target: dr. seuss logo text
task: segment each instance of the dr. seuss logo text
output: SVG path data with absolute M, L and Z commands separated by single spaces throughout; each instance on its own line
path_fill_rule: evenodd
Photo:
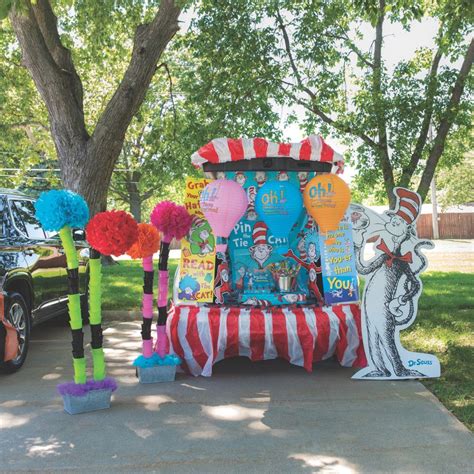
M 432 361 L 431 360 L 427 360 L 417 359 L 416 360 L 410 359 L 408 362 L 408 364 L 410 368 L 416 366 L 428 365 L 432 365 Z

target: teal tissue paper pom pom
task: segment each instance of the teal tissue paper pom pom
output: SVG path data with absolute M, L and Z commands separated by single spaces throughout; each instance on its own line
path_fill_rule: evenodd
M 36 217 L 46 231 L 58 231 L 66 225 L 75 228 L 84 228 L 89 219 L 89 210 L 86 202 L 80 195 L 68 190 L 50 190 L 52 191 L 43 192 L 35 203 Z
M 173 354 L 168 354 L 161 358 L 157 353 L 153 353 L 151 357 L 147 358 L 142 355 L 138 356 L 133 363 L 133 366 L 142 368 L 146 368 L 160 366 L 179 365 L 181 364 L 181 360 L 177 355 Z

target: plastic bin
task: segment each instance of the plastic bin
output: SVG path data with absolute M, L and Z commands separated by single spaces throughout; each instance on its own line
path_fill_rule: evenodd
M 137 367 L 137 372 L 140 383 L 148 384 L 149 383 L 170 382 L 175 380 L 176 369 L 176 365 L 160 365 L 152 367 Z
M 110 408 L 112 391 L 111 389 L 100 389 L 96 390 L 92 390 L 83 395 L 79 395 L 63 394 L 62 396 L 64 403 L 64 408 L 66 412 L 72 415 L 77 414 Z

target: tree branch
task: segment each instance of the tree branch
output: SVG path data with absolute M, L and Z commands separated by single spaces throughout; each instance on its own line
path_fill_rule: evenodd
M 444 150 L 447 136 L 457 115 L 459 103 L 463 93 L 466 81 L 471 69 L 474 58 L 474 39 L 471 39 L 470 45 L 466 51 L 463 62 L 458 74 L 447 106 L 439 125 L 432 149 L 431 150 L 417 191 L 424 200 L 428 191 L 438 163 Z
M 379 145 L 372 139 L 367 135 L 357 130 L 346 124 L 343 124 L 332 118 L 326 114 L 320 109 L 317 106 L 312 100 L 310 104 L 300 99 L 286 89 L 282 88 L 282 89 L 291 99 L 311 112 L 315 114 L 321 118 L 324 122 L 332 126 L 341 132 L 350 134 L 359 138 L 365 142 L 369 146 L 376 150 L 379 150 Z M 285 84 L 294 87 L 294 85 L 285 81 L 281 81 Z
M 25 120 L 25 121 L 14 123 L 6 124 L 7 127 L 12 128 L 16 128 L 23 129 L 28 126 L 35 126 L 40 128 L 47 132 L 49 132 L 49 128 L 44 124 L 40 122 L 33 120 Z
M 345 32 L 340 35 L 332 34 L 327 32 L 327 36 L 336 39 L 338 39 L 344 42 L 350 50 L 354 52 L 361 61 L 367 66 L 372 69 L 374 68 L 374 64 L 370 61 L 367 58 L 364 54 L 353 42 Z
M 163 51 L 171 39 L 178 30 L 178 18 L 180 11 L 173 0 L 162 0 L 158 11 L 151 23 L 139 26 L 135 34 L 133 50 L 129 64 L 121 82 L 99 119 L 92 137 L 93 145 L 99 155 L 102 151 L 106 154 L 113 153 L 118 154 L 123 142 L 128 125 L 142 103 L 155 72 L 157 63 Z
M 304 107 L 322 119 L 326 123 L 332 126 L 342 132 L 354 135 L 363 140 L 366 144 L 375 149 L 378 150 L 379 146 L 377 143 L 364 133 L 356 131 L 352 127 L 338 122 L 321 110 L 317 104 L 317 95 L 303 83 L 301 76 L 299 72 L 291 50 L 291 44 L 287 30 L 280 13 L 277 8 L 276 15 L 278 24 L 283 36 L 286 51 L 290 64 L 292 70 L 296 80 L 298 88 L 300 89 L 308 95 L 310 99 L 310 105 L 304 101 L 300 100 L 295 96 L 291 94 L 291 98 Z M 292 87 L 295 87 L 295 85 L 285 81 L 281 82 Z M 289 92 L 283 88 L 283 89 L 287 94 Z
M 163 63 L 159 65 L 157 69 L 163 66 L 167 74 L 169 82 L 169 93 L 173 111 L 173 121 L 174 119 L 173 128 L 173 136 L 175 140 L 176 138 L 177 120 L 177 115 L 174 98 L 173 91 L 172 77 L 168 66 L 167 63 Z
M 382 89 L 382 55 L 383 33 L 383 25 L 385 17 L 385 0 L 379 0 L 378 16 L 376 26 L 376 36 L 374 46 L 374 50 L 372 83 L 374 106 L 374 110 L 377 123 L 379 148 L 378 155 L 380 160 L 385 187 L 391 208 L 395 205 L 392 191 L 395 186 L 393 172 L 389 156 L 387 135 L 386 118 L 384 109 Z
M 120 190 L 118 188 L 111 184 L 109 187 L 110 191 L 116 194 L 122 200 L 126 203 L 128 203 L 129 198 L 128 194 L 127 194 Z
M 441 47 L 440 46 L 434 55 L 428 78 L 428 82 L 426 90 L 425 107 L 422 123 L 420 128 L 420 132 L 408 165 L 404 169 L 398 185 L 404 187 L 408 187 L 412 177 L 422 156 L 422 153 L 426 144 L 433 111 L 434 98 L 436 93 L 437 85 L 437 75 L 439 64 L 443 54 Z
M 291 68 L 297 81 L 298 85 L 302 90 L 306 89 L 301 78 L 299 71 L 294 60 L 291 48 L 289 37 L 287 30 L 280 13 L 279 9 L 276 9 L 276 14 L 278 25 L 282 33 L 284 41 L 286 53 L 287 53 Z M 312 92 L 308 90 L 310 95 Z
M 142 198 L 142 202 L 143 202 L 150 198 L 153 194 L 155 190 L 153 189 L 151 189 L 143 193 L 141 200 Z
M 57 18 L 54 13 L 48 0 L 37 0 L 36 5 L 32 8 L 47 47 L 50 53 L 57 65 L 61 70 L 69 75 L 77 104 L 80 109 L 83 110 L 83 92 L 82 83 L 73 63 L 70 50 L 63 46 L 60 39 L 57 27 Z

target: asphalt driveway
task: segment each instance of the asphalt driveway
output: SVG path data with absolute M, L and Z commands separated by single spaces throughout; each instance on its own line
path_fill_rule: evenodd
M 109 361 L 109 373 L 119 381 L 111 410 L 72 416 L 63 412 L 61 399 L 55 392 L 55 384 L 71 379 L 70 340 L 67 323 L 57 320 L 35 329 L 27 365 L 16 375 L 0 377 L 0 470 L 112 472 L 247 472 L 411 472 L 472 472 L 473 439 L 471 433 L 459 422 L 419 382 L 364 382 L 351 380 L 352 369 L 345 369 L 332 362 L 316 365 L 312 375 L 281 360 L 255 363 L 242 359 L 224 361 L 216 366 L 214 376 L 208 380 L 180 374 L 174 383 L 139 386 L 131 365 L 140 344 L 138 322 L 109 322 L 106 332 L 107 357 Z

